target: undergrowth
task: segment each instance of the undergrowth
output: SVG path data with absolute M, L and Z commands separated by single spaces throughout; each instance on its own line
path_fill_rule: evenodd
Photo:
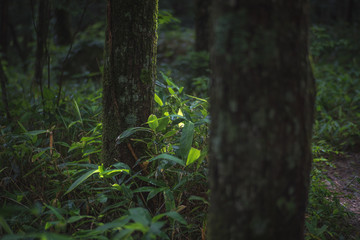
M 44 100 L 38 93 L 33 96 L 27 93 L 23 83 L 24 77 L 9 68 L 5 71 L 12 80 L 9 85 L 12 118 L 11 122 L 4 118 L 0 118 L 0 157 L 1 161 L 0 172 L 1 187 L 0 204 L 0 234 L 5 239 L 206 239 L 206 218 L 209 205 L 208 192 L 208 158 L 209 116 L 207 99 L 187 95 L 182 85 L 189 80 L 181 79 L 176 83 L 162 72 L 154 98 L 157 105 L 155 113 L 140 127 L 129 129 L 118 135 L 117 144 L 142 142 L 148 144 L 147 156 L 141 156 L 137 163 L 142 171 L 134 172 L 132 167 L 116 161 L 106 169 L 101 163 L 101 88 L 94 82 L 65 84 L 64 95 L 57 106 L 57 88 L 44 88 Z M 353 228 L 347 222 L 352 215 L 340 204 L 337 193 L 327 189 L 326 182 L 331 180 L 326 177 L 324 165 L 332 165 L 331 157 L 347 149 L 356 149 L 359 140 L 358 113 L 359 100 L 357 86 L 360 73 L 355 60 L 350 67 L 342 67 L 333 62 L 322 63 L 318 59 L 324 59 L 323 52 L 332 47 L 341 48 L 342 53 L 347 46 L 341 43 L 324 43 L 313 41 L 314 63 L 314 73 L 318 83 L 317 112 L 313 145 L 314 161 L 306 220 L 306 239 L 352 239 Z M 192 61 L 197 62 L 209 58 L 206 54 L 191 53 L 173 61 L 174 65 L 185 66 Z M 206 96 L 207 78 L 205 74 L 188 88 L 196 87 L 195 93 Z M 312 31 L 319 39 L 328 37 L 320 26 Z M 133 139 L 137 131 L 149 132 L 148 137 L 143 139 Z M 206 64 L 199 64 L 193 71 L 199 69 L 206 74 Z

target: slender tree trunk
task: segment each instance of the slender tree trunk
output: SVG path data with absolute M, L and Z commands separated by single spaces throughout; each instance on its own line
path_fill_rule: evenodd
M 139 157 L 144 155 L 146 146 L 142 145 L 115 144 L 116 138 L 125 130 L 130 127 L 140 126 L 147 121 L 148 117 L 152 111 L 154 92 L 154 85 L 156 74 L 156 50 L 157 36 L 156 32 L 157 24 L 158 0 L 108 0 L 107 13 L 107 22 L 105 56 L 105 62 L 103 82 L 103 162 L 108 165 L 117 161 L 121 161 L 132 167 L 136 160 L 132 152 Z
M 311 152 L 311 140 L 315 89 L 308 58 L 308 0 L 251 1 L 239 0 L 214 0 L 213 10 L 214 38 L 211 54 L 212 70 L 213 74 L 211 86 L 211 145 L 210 166 L 211 204 L 208 227 L 209 239 L 214 240 L 220 239 L 253 240 L 261 239 L 294 240 L 304 239 L 304 217 L 308 193 L 309 177 L 312 159 Z
M 0 4 L 1 8 L 0 25 L 0 47 L 1 47 L 0 51 L 3 55 L 2 58 L 5 59 L 7 58 L 8 38 L 8 29 L 9 20 L 8 9 L 9 7 L 8 0 L 2 0 Z
M 55 40 L 58 45 L 68 45 L 71 43 L 72 39 L 71 21 L 69 12 L 66 9 L 62 8 L 56 8 L 54 12 L 55 12 L 56 24 L 55 22 L 56 38 Z M 69 0 L 66 0 L 64 4 L 69 4 Z
M 35 84 L 39 86 L 42 98 L 43 100 L 43 94 L 42 89 L 43 79 L 42 81 L 43 75 L 43 68 L 46 58 L 45 54 L 46 44 L 48 34 L 50 15 L 50 4 L 49 0 L 41 0 L 39 1 L 38 10 L 38 22 L 36 26 L 36 30 L 37 42 L 36 50 L 35 71 Z
M 11 121 L 11 115 L 9 109 L 8 99 L 7 94 L 7 87 L 6 89 L 7 78 L 3 69 L 2 63 L 0 58 L 0 81 L 2 93 L 2 99 L 4 106 L 8 121 Z
M 195 40 L 195 50 L 198 51 L 209 51 L 210 24 L 209 17 L 210 12 L 211 0 L 195 0 L 195 35 L 196 33 Z

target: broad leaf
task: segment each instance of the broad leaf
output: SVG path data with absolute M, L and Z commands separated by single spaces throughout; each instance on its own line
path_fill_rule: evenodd
M 164 105 L 160 97 L 155 93 L 154 98 L 155 102 L 159 104 L 159 106 L 163 106 Z
M 194 133 L 194 124 L 191 122 L 187 122 L 183 128 L 180 140 L 179 155 L 180 155 L 182 159 L 186 159 L 188 155 L 192 145 Z
M 200 157 L 201 153 L 201 151 L 197 149 L 193 148 L 191 148 L 188 155 L 186 165 L 187 166 L 193 163 Z
M 153 114 L 151 114 L 148 119 L 148 122 L 147 123 L 151 129 L 155 131 L 156 129 L 159 125 L 158 118 Z

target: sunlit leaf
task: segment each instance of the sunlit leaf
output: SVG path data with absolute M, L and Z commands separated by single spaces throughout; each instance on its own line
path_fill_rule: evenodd
M 154 97 L 155 102 L 159 104 L 159 106 L 163 106 L 164 105 L 160 97 L 159 97 L 155 92 Z
M 182 116 L 184 116 L 182 111 L 183 110 L 179 109 L 177 115 Z M 184 127 L 184 122 L 183 124 L 182 122 L 177 125 L 180 127 Z M 185 119 L 185 118 L 184 117 L 184 119 Z
M 200 157 L 201 153 L 201 151 L 197 149 L 193 148 L 191 148 L 188 155 L 186 165 L 187 166 L 193 163 Z
M 159 125 L 158 118 L 153 114 L 151 114 L 148 119 L 147 123 L 151 129 L 155 131 L 156 129 Z

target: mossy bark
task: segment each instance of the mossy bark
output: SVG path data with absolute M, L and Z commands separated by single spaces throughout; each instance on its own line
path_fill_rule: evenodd
M 108 0 L 107 9 L 107 22 L 103 85 L 103 162 L 107 165 L 120 161 L 126 163 L 131 167 L 135 164 L 135 159 L 127 144 L 116 145 L 115 139 L 125 130 L 130 127 L 140 126 L 146 122 L 148 117 L 152 111 L 154 91 L 154 85 L 156 74 L 156 52 L 157 36 L 156 32 L 157 26 L 158 0 Z M 145 146 L 139 144 L 130 146 L 138 157 L 144 155 Z
M 209 240 L 222 239 L 247 240 L 266 239 L 304 239 L 304 217 L 306 206 L 312 158 L 311 153 L 311 142 L 315 88 L 308 57 L 308 0 L 278 0 L 274 1 L 264 0 L 253 1 L 235 0 L 213 0 L 214 41 L 211 52 L 212 77 L 210 98 L 212 122 L 211 127 L 210 181 L 211 191 L 211 203 L 208 226 Z

